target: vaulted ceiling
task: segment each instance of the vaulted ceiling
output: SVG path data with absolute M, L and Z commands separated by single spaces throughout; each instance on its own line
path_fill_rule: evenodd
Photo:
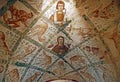
M 119 0 L 0 0 L 0 82 L 51 82 L 55 80 L 66 80 L 68 82 L 120 82 L 119 75 L 120 77 L 120 59 L 119 61 L 120 55 L 120 15 Z M 64 6 L 63 10 L 59 12 L 59 8 L 58 2 L 62 3 Z

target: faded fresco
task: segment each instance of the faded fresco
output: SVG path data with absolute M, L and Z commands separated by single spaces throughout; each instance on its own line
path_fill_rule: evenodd
M 120 0 L 0 0 L 0 82 L 120 82 Z

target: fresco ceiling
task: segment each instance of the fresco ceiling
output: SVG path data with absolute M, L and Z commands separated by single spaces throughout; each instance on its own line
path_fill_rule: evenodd
M 120 70 L 119 72 L 120 66 L 120 59 L 119 61 L 120 55 L 120 15 L 119 0 L 0 0 L 0 82 L 64 82 L 120 82 Z

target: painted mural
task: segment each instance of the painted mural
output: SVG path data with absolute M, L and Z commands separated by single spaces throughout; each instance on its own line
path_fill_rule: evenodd
M 0 82 L 120 82 L 120 77 L 119 79 L 120 73 L 120 0 L 0 0 Z

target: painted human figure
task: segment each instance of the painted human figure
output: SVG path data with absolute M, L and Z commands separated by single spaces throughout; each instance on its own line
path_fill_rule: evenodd
M 0 72 L 1 74 L 4 70 L 4 66 L 2 65 L 0 65 Z
M 5 40 L 5 36 L 4 32 L 0 31 L 0 57 L 6 57 L 4 56 L 8 55 L 9 50 Z
M 93 17 L 97 18 L 98 17 L 106 19 L 110 19 L 110 17 L 115 17 L 115 14 L 114 13 L 110 11 L 112 6 L 112 9 L 115 2 L 116 1 L 112 0 L 111 3 L 104 7 L 103 8 L 103 4 L 102 4 L 96 9 L 92 12 Z
M 59 0 L 56 6 L 56 12 L 52 15 L 50 16 L 50 20 L 54 22 L 54 23 L 60 25 L 58 26 L 62 26 L 66 21 L 67 20 L 66 17 L 65 4 L 64 2 L 60 0 L 60 2 Z
M 68 51 L 68 47 L 66 45 L 65 47 L 64 41 L 64 37 L 63 36 L 59 36 L 57 39 L 57 45 L 56 45 L 52 48 L 52 52 L 53 51 L 59 54 L 64 54 Z
M 65 71 L 65 65 L 63 61 L 58 61 L 56 66 L 57 67 L 53 69 L 53 72 L 59 76 L 63 76 Z
M 35 73 L 25 80 L 25 82 L 34 82 L 36 80 L 34 79 L 38 79 L 37 78 L 40 74 L 41 73 L 37 72 Z
M 46 31 L 48 27 L 48 24 L 46 22 L 42 22 L 41 20 L 40 25 L 36 25 L 36 26 L 32 28 L 30 34 L 31 32 L 30 37 L 36 36 L 34 35 L 37 35 L 39 41 L 41 42 L 45 42 L 45 38 L 43 36 Z
M 11 18 L 8 18 L 7 14 L 6 13 L 3 15 L 3 19 L 6 23 L 11 25 L 16 28 L 20 26 L 20 21 L 23 25 L 24 23 L 24 26 L 28 26 L 26 24 L 27 20 L 33 17 L 33 13 L 32 12 L 28 13 L 26 11 L 17 9 L 16 7 L 12 6 L 10 6 L 8 10 L 9 10 L 11 14 Z
M 5 40 L 5 36 L 4 32 L 0 31 L 0 63 L 2 63 L 1 60 L 5 60 L 8 59 L 8 54 L 9 50 Z M 3 76 L 3 72 L 5 69 L 4 65 L 0 64 L 0 81 L 3 82 L 1 81 Z M 6 63 L 5 61 L 3 64 Z
M 8 81 L 11 82 L 18 82 L 20 77 L 18 69 L 14 68 L 16 69 L 11 70 L 7 75 Z
M 119 42 L 120 44 L 120 36 L 118 32 L 118 28 L 115 28 L 113 31 L 113 32 L 109 38 L 109 39 L 113 40 L 114 43 L 116 48 L 119 52 L 119 53 L 120 55 L 120 51 L 119 51 L 120 47 Z

